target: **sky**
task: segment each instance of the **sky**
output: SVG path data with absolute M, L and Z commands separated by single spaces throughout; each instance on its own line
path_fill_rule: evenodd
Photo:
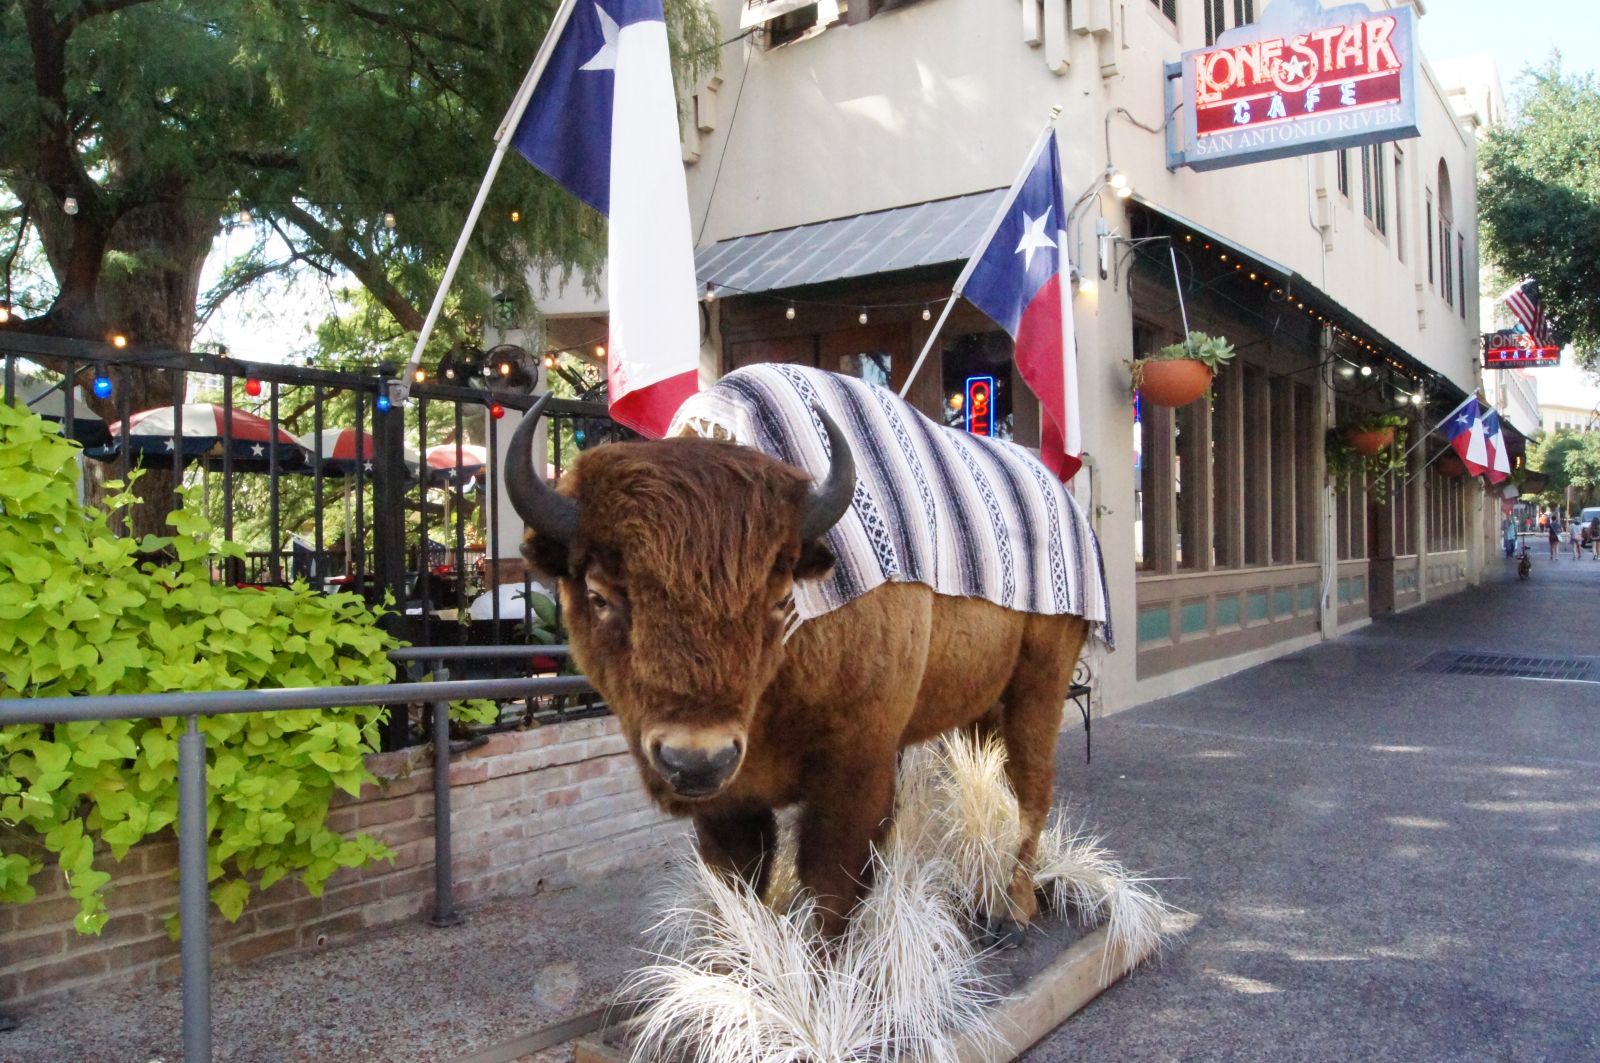
M 1426 14 L 1418 20 L 1418 37 L 1423 52 L 1430 60 L 1454 58 L 1484 52 L 1494 56 L 1507 97 L 1511 96 L 1515 80 L 1526 67 L 1541 65 L 1559 47 L 1565 72 L 1595 72 L 1600 61 L 1600 7 L 1591 0 L 1441 0 L 1425 0 Z M 1332 0 L 1324 0 L 1324 7 L 1333 6 Z

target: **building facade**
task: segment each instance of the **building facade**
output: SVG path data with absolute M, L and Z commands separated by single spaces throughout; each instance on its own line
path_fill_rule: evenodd
M 1168 166 L 1167 65 L 1271 7 L 1251 0 L 848 0 L 799 7 L 785 0 L 718 0 L 726 37 L 743 22 L 749 32 L 725 47 L 720 71 L 687 97 L 684 145 L 704 304 L 706 378 L 759 361 L 798 362 L 903 386 L 961 269 L 1054 106 L 1069 215 L 1062 225 L 1071 259 L 1085 465 L 1073 484 L 1101 536 L 1120 648 L 1095 664 L 1100 711 L 1115 711 L 1343 632 L 1384 612 L 1464 589 L 1477 578 L 1499 514 L 1474 481 L 1446 477 L 1430 460 L 1441 442 L 1423 443 L 1379 489 L 1329 484 L 1324 438 L 1366 414 L 1399 412 L 1413 419 L 1411 440 L 1477 387 L 1478 302 L 1474 140 L 1419 53 L 1415 78 L 1416 138 L 1200 172 Z M 958 301 L 907 396 L 929 416 L 955 423 L 965 379 L 992 376 L 996 431 L 1037 447 L 1040 409 L 1011 364 L 1011 340 L 972 307 Z M 1142 408 L 1131 389 L 1129 362 L 1183 337 L 1187 327 L 1226 337 L 1239 352 L 1204 400 L 1176 409 Z M 593 327 L 597 307 L 556 291 L 545 303 L 552 330 Z

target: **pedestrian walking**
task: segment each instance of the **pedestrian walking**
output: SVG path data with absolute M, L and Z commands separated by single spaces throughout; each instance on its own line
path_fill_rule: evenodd
M 1554 563 L 1558 558 L 1557 554 L 1559 542 L 1559 521 L 1551 515 L 1546 515 L 1545 526 L 1547 531 L 1550 553 L 1550 560 Z
M 1582 560 L 1582 544 L 1580 540 L 1579 528 L 1575 523 L 1569 533 L 1573 556 L 1574 560 Z

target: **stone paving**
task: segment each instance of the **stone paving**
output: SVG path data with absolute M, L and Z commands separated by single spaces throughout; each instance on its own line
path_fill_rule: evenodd
M 1520 584 L 1496 557 L 1488 585 L 1375 623 L 1349 636 L 1096 722 L 1094 764 L 1083 764 L 1081 733 L 1070 729 L 1061 746 L 1062 797 L 1132 868 L 1167 878 L 1162 893 L 1197 916 L 1196 926 L 1159 961 L 1112 989 L 1026 1055 L 1031 1063 L 1089 1057 L 1141 1060 L 1600 1059 L 1600 921 L 1593 912 L 1600 861 L 1600 685 L 1416 672 L 1417 665 L 1442 650 L 1473 649 L 1565 658 L 1600 655 L 1600 564 L 1536 557 L 1532 580 Z M 348 946 L 284 957 L 217 973 L 215 1039 L 219 1061 L 483 1061 L 517 1038 L 606 1004 L 617 981 L 640 960 L 637 944 L 659 868 L 644 868 L 582 888 L 482 905 L 458 929 L 394 926 Z M 0 1035 L 0 1061 L 20 1063 L 179 1060 L 177 986 L 136 986 L 23 1010 L 20 1029 Z M 534 1063 L 566 1063 L 569 1047 L 521 1057 Z

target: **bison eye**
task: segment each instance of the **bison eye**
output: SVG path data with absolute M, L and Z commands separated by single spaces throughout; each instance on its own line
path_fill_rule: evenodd
M 587 599 L 588 603 L 592 609 L 599 611 L 606 610 L 609 606 L 609 602 L 603 596 L 591 589 L 587 591 Z

